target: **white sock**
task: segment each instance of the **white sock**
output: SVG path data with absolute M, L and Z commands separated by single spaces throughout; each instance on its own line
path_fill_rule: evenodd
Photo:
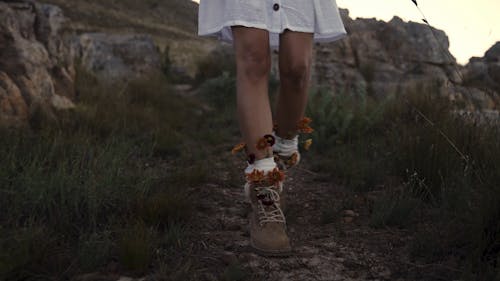
M 287 157 L 292 155 L 293 153 L 298 151 L 298 141 L 299 135 L 297 135 L 292 139 L 285 139 L 280 137 L 276 135 L 274 130 L 272 134 L 275 138 L 275 143 L 273 146 L 273 151 L 274 151 L 283 156 Z
M 266 158 L 254 161 L 254 163 L 252 164 L 248 164 L 247 168 L 245 169 L 245 173 L 250 173 L 255 169 L 259 170 L 264 171 L 264 175 L 265 174 L 270 171 L 277 167 L 277 166 L 274 160 L 274 157 L 268 157 L 270 158 Z

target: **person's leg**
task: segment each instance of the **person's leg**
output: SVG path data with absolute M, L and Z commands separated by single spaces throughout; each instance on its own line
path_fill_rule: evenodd
M 246 197 L 252 207 L 252 211 L 249 215 L 250 245 L 259 253 L 265 255 L 288 255 L 291 250 L 290 242 L 286 232 L 286 220 L 280 206 L 282 201 L 280 197 L 283 189 L 284 174 L 277 168 L 273 158 L 272 149 L 267 142 L 266 150 L 257 149 L 256 145 L 258 141 L 266 135 L 272 134 L 272 117 L 268 91 L 268 84 L 271 62 L 268 31 L 253 28 L 241 27 L 232 27 L 237 68 L 237 98 L 238 116 L 242 135 L 247 148 L 247 153 L 254 154 L 258 160 L 253 164 L 249 164 L 245 170 L 247 178 L 244 188 Z
M 313 34 L 287 30 L 280 35 L 279 61 L 280 85 L 280 90 L 276 106 L 276 110 L 277 136 L 287 139 L 293 138 L 297 133 L 297 124 L 304 116 L 307 102 L 312 60 Z
M 238 26 L 233 26 L 232 29 L 236 61 L 237 75 L 237 105 L 238 117 L 243 140 L 247 145 L 247 153 L 256 155 L 256 159 L 261 159 L 267 157 L 265 151 L 256 149 L 256 145 L 259 139 L 272 132 L 272 117 L 268 93 L 268 82 L 271 65 L 271 62 L 268 31 L 260 29 Z

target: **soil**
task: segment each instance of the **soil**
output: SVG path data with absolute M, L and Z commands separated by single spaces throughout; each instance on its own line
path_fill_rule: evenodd
M 425 273 L 425 265 L 417 265 L 408 260 L 408 246 L 412 235 L 405 230 L 385 228 L 379 229 L 370 227 L 370 211 L 375 193 L 352 193 L 343 187 L 324 180 L 324 176 L 310 172 L 301 161 L 299 167 L 288 170 L 285 184 L 287 229 L 293 248 L 293 254 L 284 258 L 272 258 L 259 256 L 249 247 L 248 213 L 251 207 L 244 201 L 243 188 L 244 176 L 227 174 L 220 184 L 209 184 L 200 191 L 200 199 L 195 224 L 199 249 L 193 253 L 198 259 L 200 268 L 198 272 L 199 280 L 431 280 L 430 276 Z M 223 184 L 228 181 L 241 182 L 241 187 L 230 184 Z M 236 161 L 234 165 L 243 172 L 244 166 Z

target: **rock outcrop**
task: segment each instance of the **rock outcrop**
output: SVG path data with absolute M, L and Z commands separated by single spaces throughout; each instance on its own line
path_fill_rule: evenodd
M 370 95 L 377 98 L 400 94 L 417 89 L 428 91 L 438 92 L 456 102 L 462 104 L 469 110 L 484 109 L 497 109 L 498 103 L 498 91 L 496 94 L 483 88 L 468 88 L 463 82 L 464 78 L 463 67 L 457 64 L 455 59 L 448 50 L 449 44 L 448 38 L 444 32 L 420 23 L 406 22 L 396 16 L 390 22 L 359 18 L 354 20 L 349 17 L 347 10 L 341 9 L 342 17 L 349 35 L 344 39 L 330 44 L 317 44 L 316 49 L 316 57 L 312 79 L 316 84 L 332 86 L 335 92 L 361 93 Z M 498 62 L 494 64 L 498 51 L 493 50 L 476 68 L 480 74 L 488 67 L 488 79 L 494 89 L 493 77 L 498 77 Z
M 75 35 L 75 30 L 68 29 L 73 33 L 63 37 L 61 29 L 68 24 L 60 8 L 52 5 L 41 4 L 33 0 L 0 0 L 0 123 L 15 125 L 26 123 L 33 111 L 41 107 L 50 111 L 72 107 L 75 96 L 74 82 L 76 61 L 85 69 L 95 74 L 102 81 L 119 83 L 128 80 L 152 75 L 162 71 L 161 55 L 150 35 L 90 33 Z M 406 22 L 395 16 L 389 23 L 372 19 L 350 19 L 347 10 L 340 9 L 349 37 L 331 44 L 318 44 L 315 48 L 315 57 L 312 81 L 317 85 L 332 87 L 335 92 L 362 93 L 378 98 L 400 94 L 417 89 L 437 92 L 464 106 L 466 110 L 497 110 L 500 103 L 500 42 L 492 47 L 483 58 L 472 58 L 467 67 L 459 66 L 448 50 L 449 42 L 444 32 L 419 23 Z M 205 70 L 199 68 L 200 74 L 210 76 L 213 70 L 209 64 Z M 224 61 L 228 62 L 232 53 L 232 47 L 222 45 L 221 49 L 229 51 Z M 227 68 L 227 63 L 214 62 L 213 65 L 223 65 Z M 188 52 L 184 56 L 193 56 Z
M 0 123 L 12 126 L 24 125 L 29 118 L 31 112 L 41 107 L 48 112 L 58 109 L 69 108 L 73 106 L 72 100 L 74 96 L 74 69 L 67 45 L 65 45 L 59 33 L 65 19 L 60 9 L 52 5 L 40 4 L 34 1 L 0 1 Z
M 465 84 L 469 86 L 473 87 L 487 91 L 495 91 L 500 94 L 500 42 L 498 42 L 493 46 L 486 52 L 484 57 L 480 58 L 476 57 L 471 58 L 469 62 L 465 67 Z
M 96 33 L 86 33 L 73 38 L 72 43 L 73 57 L 80 62 L 81 66 L 88 71 L 96 75 L 101 81 L 115 83 L 136 79 L 161 72 L 161 56 L 151 36 L 130 34 L 131 35 Z
M 52 114 L 56 110 L 74 108 L 75 92 L 74 86 L 75 76 L 75 62 L 79 63 L 83 68 L 94 74 L 101 81 L 116 83 L 151 75 L 161 72 L 161 56 L 150 35 L 89 33 L 79 35 L 63 34 L 62 28 L 67 22 L 60 8 L 54 5 L 42 4 L 32 0 L 19 0 L 17 1 L 0 1 L 0 124 L 15 127 L 26 125 L 35 111 L 42 110 L 46 114 Z

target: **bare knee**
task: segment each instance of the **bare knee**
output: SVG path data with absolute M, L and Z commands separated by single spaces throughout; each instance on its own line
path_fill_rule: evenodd
M 311 60 L 310 58 L 304 58 L 300 59 L 293 59 L 284 63 L 280 63 L 280 78 L 283 82 L 287 83 L 291 83 L 295 87 L 301 87 L 299 88 L 305 87 L 308 83 L 310 74 Z
M 246 47 L 241 50 L 239 50 L 236 55 L 236 61 L 238 74 L 243 76 L 253 82 L 257 82 L 263 79 L 267 80 L 270 72 L 271 64 L 270 52 L 257 48 Z

